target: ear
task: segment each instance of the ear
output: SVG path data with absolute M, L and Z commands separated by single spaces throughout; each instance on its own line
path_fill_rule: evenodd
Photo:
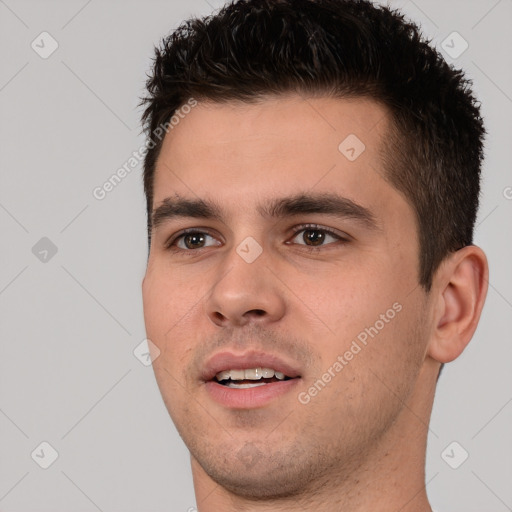
M 427 353 L 434 359 L 442 363 L 450 362 L 458 357 L 466 347 L 475 332 L 485 300 L 488 288 L 488 263 L 485 254 L 479 247 L 472 245 L 463 248 L 450 255 L 443 261 L 435 275 L 432 288 L 434 304 L 435 304 L 433 330 Z

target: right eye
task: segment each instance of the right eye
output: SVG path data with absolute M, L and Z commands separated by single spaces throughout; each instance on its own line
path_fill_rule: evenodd
M 216 239 L 211 235 L 203 231 L 200 231 L 196 229 L 191 229 L 183 231 L 166 243 L 166 249 L 173 251 L 183 251 L 187 252 L 196 250 L 211 246 L 220 245 Z

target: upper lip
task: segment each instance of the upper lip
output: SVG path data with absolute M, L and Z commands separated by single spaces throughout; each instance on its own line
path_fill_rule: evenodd
M 291 378 L 300 377 L 300 374 L 295 364 L 287 362 L 280 356 L 262 352 L 254 351 L 238 354 L 231 352 L 225 351 L 216 354 L 209 358 L 205 365 L 201 376 L 203 381 L 208 381 L 213 380 L 217 373 L 227 370 L 258 368 L 270 368 L 282 373 Z

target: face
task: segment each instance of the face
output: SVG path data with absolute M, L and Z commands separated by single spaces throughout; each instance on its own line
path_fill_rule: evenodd
M 153 368 L 167 409 L 191 453 L 193 469 L 240 496 L 275 497 L 297 493 L 321 479 L 343 478 L 372 454 L 401 416 L 404 402 L 409 399 L 425 356 L 429 314 L 424 292 L 418 284 L 418 240 L 414 211 L 402 195 L 385 180 L 381 155 L 390 121 L 384 107 L 370 100 L 278 96 L 256 104 L 228 103 L 199 103 L 166 136 L 156 167 L 154 186 L 155 224 L 146 276 L 142 287 L 147 336 L 155 346 Z

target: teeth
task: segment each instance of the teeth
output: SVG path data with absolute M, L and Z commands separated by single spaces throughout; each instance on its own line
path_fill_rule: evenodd
M 231 370 L 230 372 L 230 376 L 231 380 L 244 380 L 245 378 L 245 370 Z
M 263 386 L 267 384 L 263 382 L 256 383 L 250 384 L 252 383 L 240 384 L 233 382 L 228 382 L 227 387 L 239 389 L 244 389 L 262 386 Z
M 260 380 L 262 377 L 262 369 L 260 368 L 255 368 L 251 369 L 246 369 L 244 372 L 245 375 L 245 379 L 254 380 Z
M 244 370 L 238 369 L 222 371 L 216 374 L 216 379 L 219 381 L 226 380 L 230 380 L 234 381 L 239 380 L 259 380 L 263 378 L 270 378 L 275 377 L 280 380 L 285 380 L 285 374 L 270 368 L 264 368 L 258 367 Z M 248 384 L 249 388 L 255 385 Z
M 230 378 L 231 372 L 229 371 L 220 371 L 216 376 L 216 377 L 218 381 L 231 379 Z
M 262 372 L 263 378 L 273 378 L 275 373 L 273 369 L 266 368 L 262 368 Z

